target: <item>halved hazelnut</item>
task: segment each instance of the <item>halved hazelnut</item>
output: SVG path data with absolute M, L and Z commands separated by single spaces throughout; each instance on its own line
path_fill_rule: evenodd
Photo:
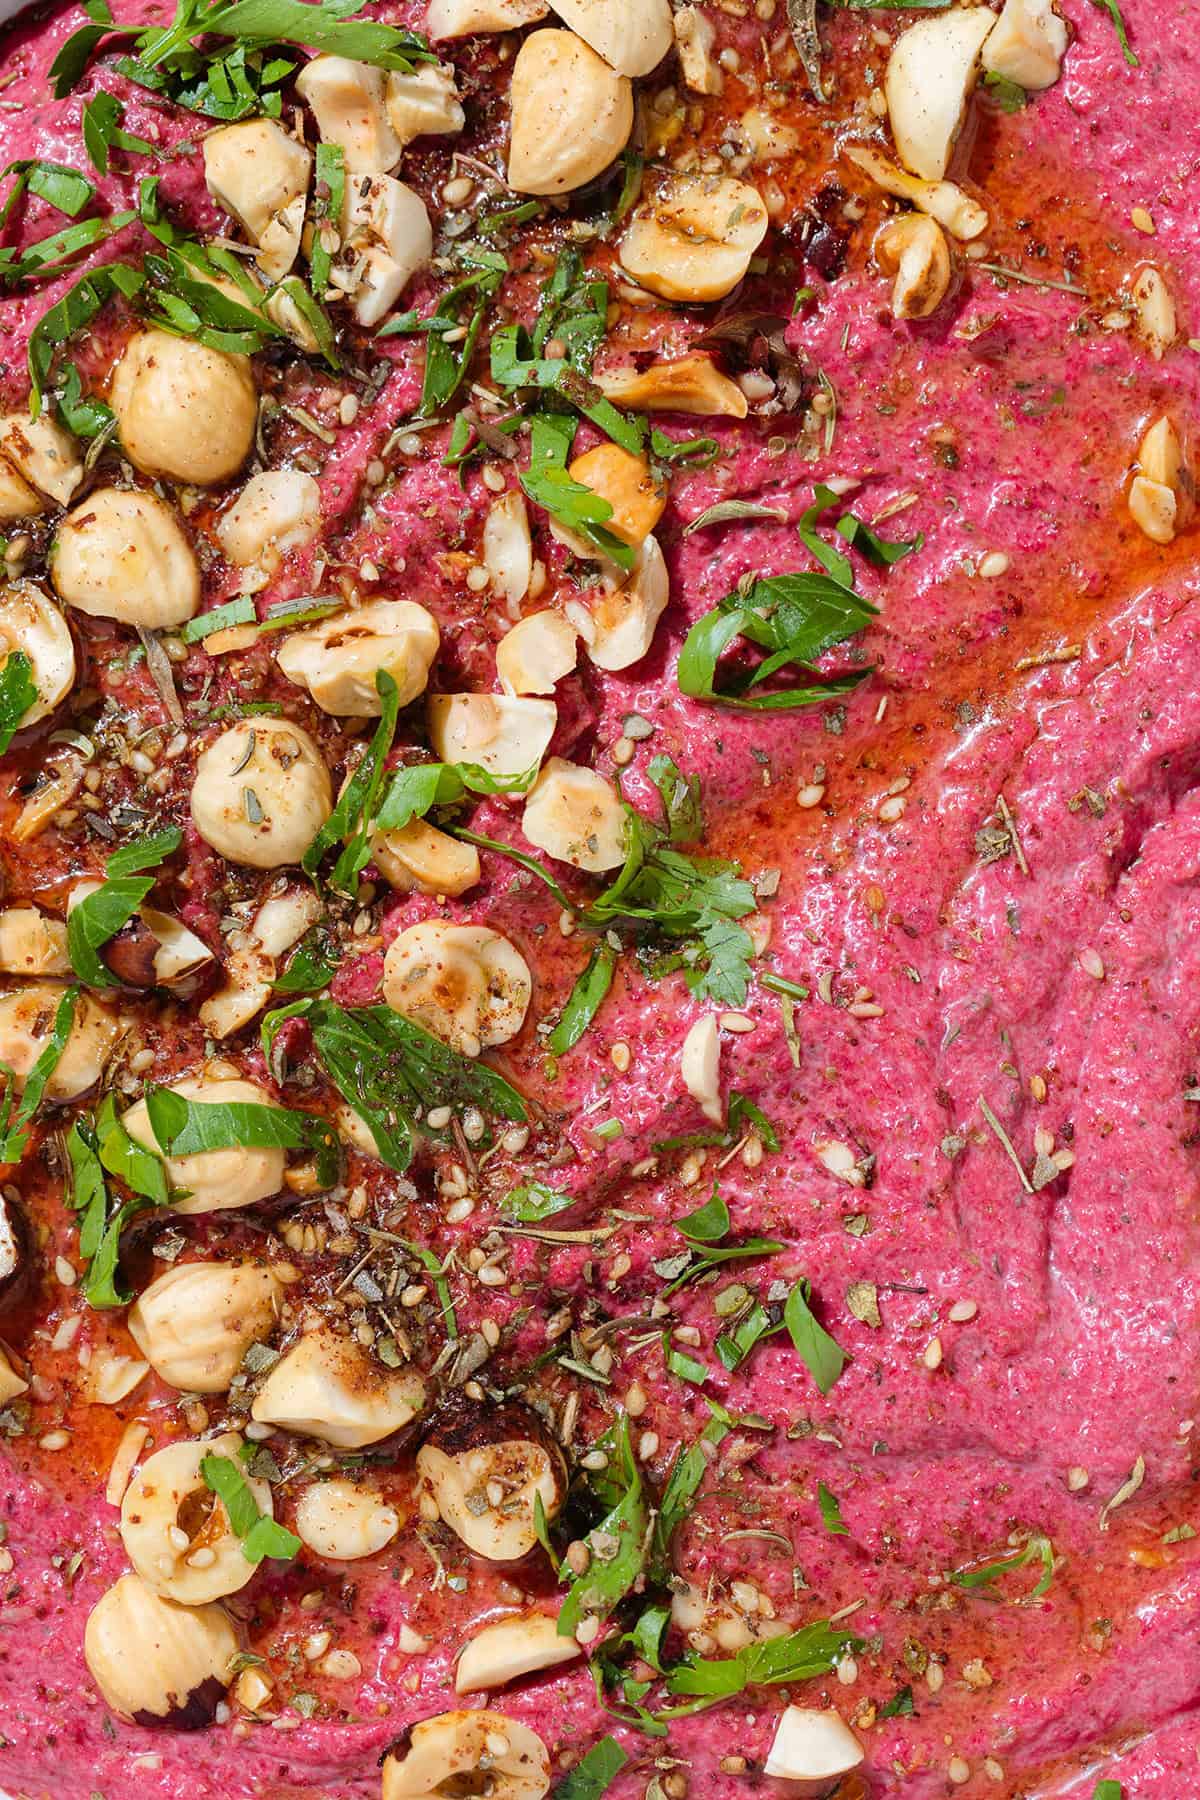
M 375 1555 L 389 1544 L 400 1529 L 401 1518 L 395 1509 L 370 1487 L 339 1478 L 315 1482 L 303 1491 L 296 1507 L 295 1528 L 302 1541 L 318 1556 L 331 1561 L 353 1561 Z
M 962 125 L 966 104 L 975 86 L 983 44 L 997 23 L 989 9 L 958 7 L 917 22 L 902 33 L 891 50 L 884 87 L 895 144 L 902 163 L 922 180 L 939 181 L 945 176 L 952 151 Z
M 213 1394 L 227 1391 L 250 1345 L 267 1340 L 276 1326 L 282 1286 L 269 1268 L 248 1262 L 227 1263 L 204 1261 L 177 1264 L 152 1281 L 129 1310 L 126 1323 L 136 1345 L 161 1379 L 182 1392 Z
M 826 1794 L 831 1782 L 859 1767 L 864 1759 L 863 1749 L 855 1735 L 834 1709 L 820 1710 L 789 1706 L 781 1717 L 764 1769 L 767 1776 L 803 1785 L 791 1791 L 811 1795 Z
M 70 626 L 62 613 L 37 584 L 22 581 L 0 588 L 0 670 L 6 665 L 10 655 L 19 652 L 27 656 L 36 696 L 18 722 L 22 731 L 48 717 L 71 690 L 76 675 L 76 657 Z
M 389 1370 L 382 1367 L 355 1341 L 324 1327 L 302 1336 L 269 1373 L 253 1404 L 252 1418 L 299 1435 L 317 1437 L 340 1449 L 359 1449 L 383 1440 L 403 1428 L 425 1404 L 425 1387 L 418 1373 L 409 1369 Z
M 449 763 L 473 763 L 495 776 L 520 777 L 538 766 L 552 738 L 557 724 L 557 709 L 554 700 L 482 694 L 432 695 L 428 702 L 428 726 L 431 745 L 440 759 Z
M 548 0 L 429 0 L 426 26 L 430 39 L 435 41 L 479 34 L 507 32 L 540 22 L 549 12 Z
M 540 1495 L 547 1520 L 557 1517 L 566 1496 L 567 1470 L 562 1453 L 540 1416 L 517 1401 L 484 1408 L 458 1398 L 441 1416 L 417 1454 L 417 1470 L 422 1486 L 422 1498 L 474 1553 L 492 1562 L 516 1562 L 528 1554 L 538 1542 L 534 1521 L 534 1497 Z
M 0 1189 L 0 1310 L 7 1310 L 21 1301 L 29 1289 L 34 1268 L 30 1230 L 24 1210 L 11 1189 Z
M 528 841 L 556 859 L 595 874 L 619 867 L 625 860 L 628 838 L 628 823 L 625 808 L 614 785 L 597 771 L 554 757 L 545 766 L 526 803 L 521 826 Z
M 463 1694 L 500 1687 L 533 1673 L 571 1661 L 583 1653 L 574 1637 L 559 1634 L 555 1618 L 540 1612 L 527 1612 L 489 1624 L 472 1636 L 458 1660 L 455 1675 L 456 1692 Z
M 552 695 L 558 681 L 574 669 L 577 661 L 576 628 L 561 614 L 548 609 L 527 616 L 514 625 L 497 646 L 497 673 L 506 692 L 515 695 Z
M 201 1470 L 206 1456 L 225 1457 L 241 1469 L 242 1438 L 232 1432 L 216 1438 L 175 1443 L 150 1455 L 129 1485 L 122 1500 L 120 1529 L 123 1545 L 137 1574 L 155 1593 L 188 1606 L 199 1606 L 239 1591 L 252 1579 L 256 1568 L 247 1558 L 222 1502 L 204 1481 Z M 272 1489 L 263 1481 L 244 1477 L 262 1516 L 273 1517 Z
M 1050 0 L 1006 0 L 1000 16 L 984 45 L 982 59 L 984 69 L 1016 84 L 1028 91 L 1041 91 L 1053 85 L 1059 78 L 1069 36 L 1066 22 L 1055 12 Z
M 710 302 L 724 298 L 742 280 L 767 231 L 769 220 L 763 199 L 753 187 L 729 177 L 689 174 L 667 175 L 634 214 L 620 246 L 621 265 L 640 286 L 670 301 L 687 303 Z
M 413 1726 L 389 1752 L 383 1764 L 382 1800 L 446 1800 L 453 1795 L 487 1795 L 488 1800 L 543 1800 L 550 1786 L 550 1756 L 541 1738 L 530 1729 L 493 1711 L 449 1711 Z
M 587 600 L 569 601 L 566 612 L 583 637 L 591 662 L 607 671 L 620 671 L 639 662 L 650 651 L 660 619 L 670 600 L 669 573 L 660 547 L 655 537 L 647 537 L 634 568 L 622 585 L 610 586 L 604 582 L 590 592 Z
M 672 361 L 657 362 L 640 372 L 632 368 L 603 370 L 597 374 L 597 382 L 604 394 L 621 407 L 638 412 L 672 412 L 701 416 L 721 416 L 743 419 L 749 414 L 745 393 L 704 354 L 690 354 Z
M 662 60 L 673 44 L 671 0 L 550 0 L 555 13 L 615 70 L 629 78 L 648 75 Z
M 862 144 L 848 144 L 843 151 L 847 158 L 871 178 L 882 190 L 895 197 L 908 200 L 918 209 L 936 219 L 950 235 L 963 242 L 975 239 L 987 228 L 989 217 L 986 209 L 952 181 L 923 181 L 899 168 L 877 150 Z
M 655 478 L 646 459 L 632 454 L 614 443 L 604 443 L 574 459 L 569 470 L 571 477 L 598 495 L 612 507 L 612 516 L 604 522 L 604 528 L 630 547 L 638 547 L 651 534 L 665 510 L 668 492 L 667 484 Z
M 509 939 L 485 926 L 457 925 L 441 920 L 427 920 L 401 932 L 389 947 L 384 963 L 383 992 L 387 1004 L 466 1056 L 478 1056 L 483 1049 L 506 1043 L 521 1030 L 531 998 L 532 982 L 527 963 Z

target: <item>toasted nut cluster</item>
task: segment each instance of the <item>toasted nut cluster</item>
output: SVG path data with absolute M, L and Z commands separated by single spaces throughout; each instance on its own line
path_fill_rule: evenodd
M 276 121 L 263 117 L 236 122 L 211 133 L 204 142 L 205 182 L 214 199 L 235 217 L 259 248 L 259 265 L 267 279 L 277 283 L 289 273 L 299 251 L 304 221 L 305 203 L 312 167 L 312 154 Z
M 22 652 L 28 659 L 37 697 L 21 717 L 20 724 L 24 730 L 48 716 L 70 691 L 75 679 L 76 663 L 74 644 L 67 621 L 43 590 L 30 582 L 18 582 L 0 589 L 0 671 L 14 652 Z
M 82 612 L 157 631 L 177 626 L 194 616 L 200 601 L 200 575 L 194 552 L 175 511 L 153 493 L 130 489 L 105 488 L 94 491 L 62 521 L 53 547 L 51 573 L 57 593 L 69 605 Z
M 120 1034 L 118 1019 L 86 994 L 76 996 L 73 1022 L 68 1042 L 46 1085 L 46 1098 L 63 1103 L 78 1099 L 97 1084 Z M 34 982 L 0 995 L 0 1060 L 14 1072 L 17 1088 L 21 1088 L 50 1037 L 60 1003 L 66 990 L 65 983 Z
M 121 1578 L 96 1604 L 88 1619 L 84 1637 L 84 1652 L 88 1669 L 108 1707 L 119 1716 L 144 1726 L 162 1726 L 174 1730 L 200 1730 L 210 1724 L 225 1694 L 239 1644 L 232 1623 L 220 1605 L 185 1607 L 160 1596 L 134 1573 Z
M 198 757 L 191 797 L 192 816 L 201 836 L 229 861 L 259 868 L 275 868 L 297 863 L 333 809 L 330 775 L 317 745 L 305 730 L 284 720 L 267 717 L 237 723 L 220 736 Z
M 153 329 L 136 335 L 125 349 L 112 380 L 110 399 L 123 447 L 131 462 L 146 475 L 204 486 L 228 480 L 236 475 L 252 449 L 257 415 L 257 397 L 248 359 L 209 348 L 200 342 Z
M 381 1441 L 406 1425 L 425 1404 L 425 1386 L 416 1371 L 383 1369 L 355 1341 L 325 1328 L 303 1335 L 270 1372 L 255 1398 L 253 1419 L 301 1435 L 316 1437 L 340 1449 L 357 1449 Z
M 205 1394 L 226 1392 L 249 1346 L 270 1336 L 276 1324 L 282 1286 L 270 1269 L 251 1263 L 192 1262 L 175 1265 L 150 1284 L 127 1313 L 127 1327 L 142 1354 L 162 1380 L 181 1391 Z
M 150 1456 L 128 1487 L 121 1508 L 121 1539 L 135 1571 L 158 1595 L 185 1605 L 198 1606 L 239 1591 L 254 1576 L 254 1566 L 243 1553 L 242 1540 L 234 1531 L 223 1504 L 202 1479 L 201 1466 L 207 1455 L 232 1460 L 241 1473 L 243 1440 L 231 1432 L 215 1439 L 174 1443 Z M 273 1516 L 271 1489 L 267 1483 L 243 1475 L 262 1515 Z
M 628 830 L 625 808 L 613 784 L 596 771 L 553 757 L 545 766 L 526 803 L 521 829 L 530 842 L 550 855 L 577 868 L 597 873 L 619 867 L 625 860 Z
M 348 1480 L 335 1478 L 314 1483 L 304 1490 L 296 1506 L 295 1528 L 302 1541 L 317 1555 L 329 1561 L 355 1561 L 377 1554 L 396 1536 L 402 1522 L 399 1513 L 369 1487 Z
M 338 716 L 371 717 L 380 714 L 381 703 L 375 677 L 381 669 L 397 683 L 400 706 L 408 705 L 424 691 L 441 641 L 437 623 L 425 607 L 410 601 L 379 600 L 350 612 L 339 614 L 287 637 L 278 652 L 278 664 L 288 680 L 307 689 L 322 710 Z
M 447 1712 L 416 1724 L 387 1755 L 383 1767 L 382 1800 L 442 1800 L 449 1794 L 487 1793 L 488 1800 L 543 1800 L 550 1786 L 550 1763 L 546 1746 L 534 1731 L 497 1713 L 478 1710 Z
M 189 1215 L 252 1205 L 277 1193 L 282 1185 L 285 1151 L 274 1147 L 236 1146 L 165 1159 L 170 1186 L 182 1193 L 174 1204 L 179 1213 Z M 189 1101 L 201 1103 L 243 1103 L 269 1105 L 271 1096 L 251 1082 L 236 1079 L 219 1081 L 203 1076 L 183 1079 L 172 1084 L 170 1091 Z M 147 1149 L 162 1151 L 153 1133 L 145 1100 L 141 1100 L 123 1114 L 122 1123 L 127 1133 Z
M 522 1027 L 532 993 L 531 973 L 523 957 L 506 937 L 488 928 L 428 920 L 401 932 L 390 946 L 385 959 L 383 989 L 387 1004 L 467 1056 L 478 1056 L 482 1049 L 508 1042 Z
M 473 1552 L 491 1562 L 516 1562 L 529 1553 L 537 1542 L 534 1497 L 540 1496 L 547 1520 L 557 1517 L 566 1495 L 567 1475 L 561 1451 L 536 1413 L 516 1402 L 484 1410 L 464 1401 L 445 1413 L 417 1454 L 417 1469 L 422 1485 L 422 1506 L 449 1526 Z

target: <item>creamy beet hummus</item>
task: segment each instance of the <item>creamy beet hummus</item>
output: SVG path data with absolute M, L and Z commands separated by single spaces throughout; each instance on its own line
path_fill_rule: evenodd
M 1180 1800 L 1200 1790 L 1200 1572 L 1196 1536 L 1200 890 L 1192 429 L 1197 403 L 1194 17 L 1181 0 L 1018 0 L 943 8 L 774 0 L 400 0 L 353 20 L 331 2 L 32 7 L 6 30 L 0 62 L 0 1458 L 0 1789 L 15 1800 L 732 1800 L 812 1795 Z

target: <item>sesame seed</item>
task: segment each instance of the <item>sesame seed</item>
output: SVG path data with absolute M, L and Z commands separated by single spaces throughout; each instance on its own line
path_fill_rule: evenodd
M 1131 211 L 1130 220 L 1136 230 L 1144 235 L 1151 236 L 1156 235 L 1156 226 L 1153 216 L 1148 209 L 1142 206 L 1136 206 Z
M 1010 559 L 1008 555 L 1002 552 L 990 552 L 982 557 L 977 568 L 978 575 L 985 579 L 995 579 L 1001 577 L 1010 569 Z
M 925 1348 L 922 1359 L 925 1367 L 933 1372 L 941 1366 L 943 1359 L 943 1348 L 940 1338 L 934 1337 Z
M 1101 981 L 1105 979 L 1105 964 L 1097 951 L 1091 948 L 1086 948 L 1080 951 L 1078 960 L 1083 971 L 1095 980 Z
M 950 1320 L 957 1323 L 966 1322 L 974 1318 L 978 1310 L 977 1302 L 970 1299 L 963 1299 L 955 1302 L 951 1307 L 949 1313 Z

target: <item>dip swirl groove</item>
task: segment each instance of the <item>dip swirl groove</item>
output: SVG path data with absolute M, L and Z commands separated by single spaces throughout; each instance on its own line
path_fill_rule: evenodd
M 171 49 L 131 35 L 171 21 L 151 4 L 120 13 L 121 38 L 73 5 L 30 10 L 6 31 L 0 129 L 7 211 L 0 250 L 5 571 L 0 607 L 0 1059 L 9 1066 L 0 1247 L 0 1786 L 15 1796 L 558 1796 L 969 1795 L 1177 1797 L 1197 1786 L 1200 1604 L 1194 1534 L 1198 626 L 1192 544 L 1196 226 L 1188 120 L 1200 59 L 1184 3 L 818 10 L 782 6 L 415 2 L 374 8 L 380 39 L 325 6 L 204 38 L 194 11 Z M 78 328 L 47 337 L 46 314 L 115 264 L 132 273 Z M 83 223 L 61 268 L 35 246 Z M 730 706 L 814 687 L 805 707 Z

